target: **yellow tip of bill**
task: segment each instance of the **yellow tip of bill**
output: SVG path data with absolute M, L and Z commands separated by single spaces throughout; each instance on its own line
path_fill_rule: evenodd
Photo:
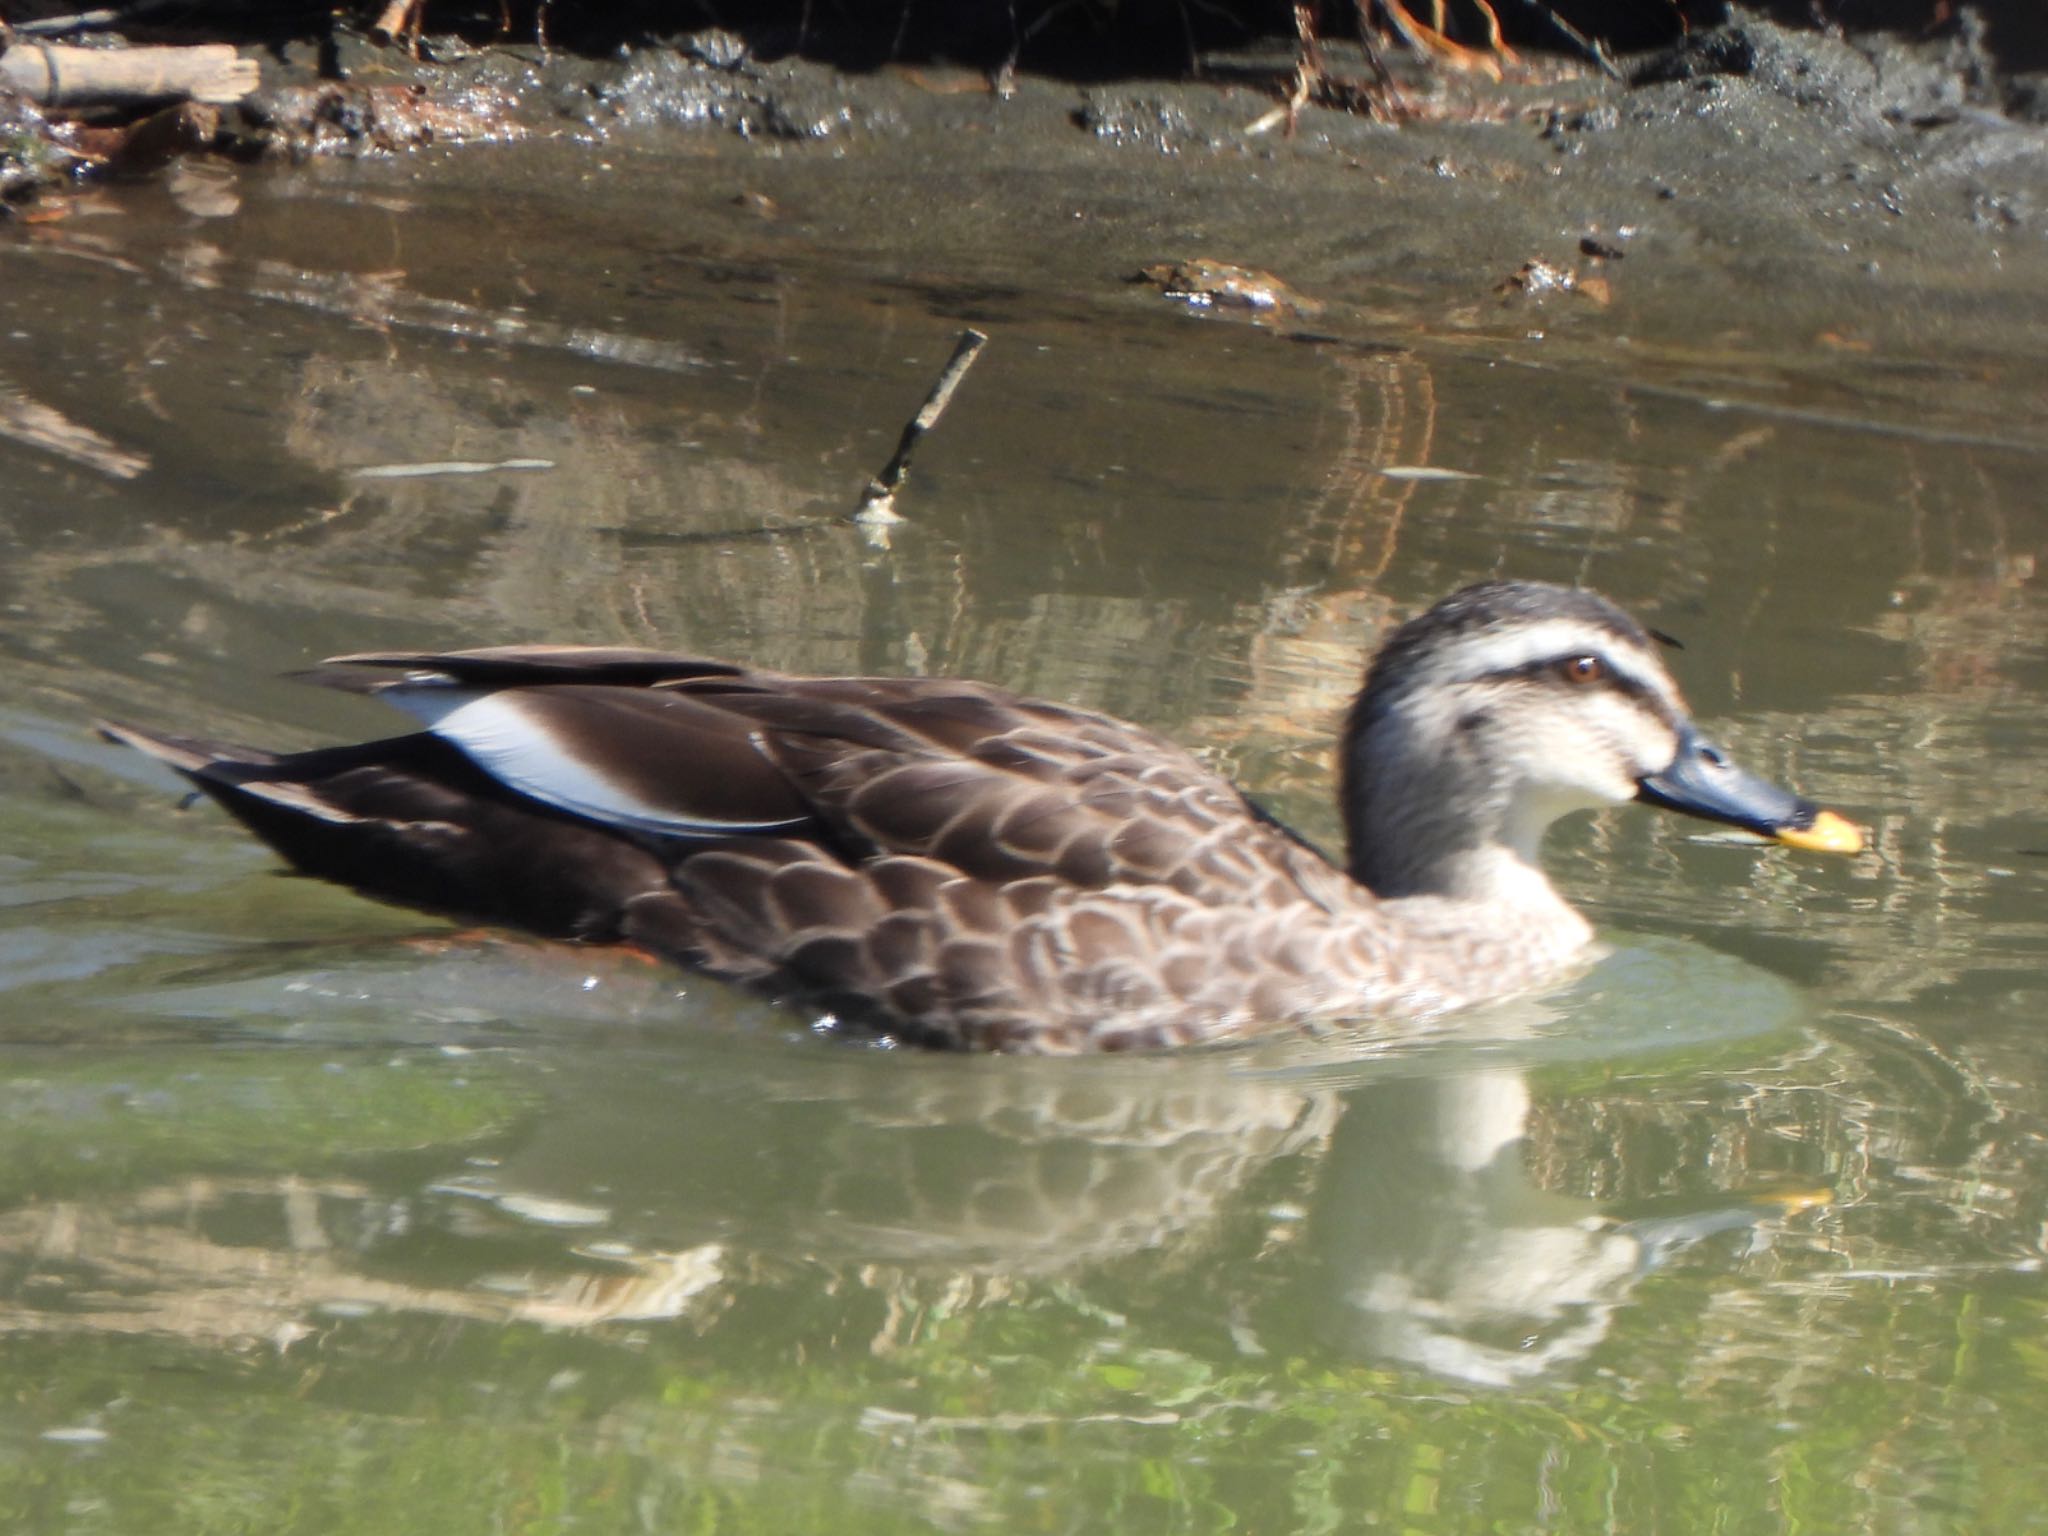
M 1758 1204 L 1775 1207 L 1787 1215 L 1830 1205 L 1835 1197 L 1835 1192 L 1827 1186 L 1789 1186 L 1759 1192 L 1756 1198 Z
M 1865 846 L 1863 830 L 1833 811 L 1821 810 L 1805 828 L 1786 827 L 1776 830 L 1775 837 L 1783 844 L 1804 850 L 1830 853 L 1853 854 L 1861 852 Z

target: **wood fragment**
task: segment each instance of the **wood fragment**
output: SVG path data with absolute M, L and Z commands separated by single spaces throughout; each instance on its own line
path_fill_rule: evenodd
M 988 339 L 987 335 L 971 328 L 963 331 L 953 354 L 917 414 L 906 424 L 893 458 L 867 486 L 851 521 L 865 526 L 882 527 L 902 521 L 893 504 L 896 493 L 906 479 L 914 449 L 924 433 L 937 423 L 975 358 Z
M 424 0 L 389 0 L 371 29 L 371 37 L 380 44 L 387 46 L 402 41 L 407 44 L 414 57 L 418 57 L 423 21 Z
M 412 7 L 411 0 L 389 0 L 371 27 L 371 35 L 378 42 L 387 44 L 404 34 Z
M 1473 0 L 1485 21 L 1485 49 L 1510 66 L 1518 65 L 1521 61 L 1519 56 L 1506 42 L 1499 18 L 1487 0 Z
M 1414 52 L 1440 66 L 1461 72 L 1480 75 L 1498 83 L 1503 79 L 1502 61 L 1487 50 L 1467 48 L 1408 12 L 1404 0 L 1380 0 L 1380 12 L 1396 33 Z
M 95 49 L 18 42 L 0 56 L 0 87 L 11 90 L 39 107 L 57 109 L 137 106 L 168 100 L 190 100 L 213 104 L 231 104 L 254 92 L 261 80 L 256 61 L 244 59 L 229 45 Z
M 119 481 L 134 478 L 149 468 L 149 457 L 124 450 L 110 439 L 0 381 L 0 437 L 58 456 Z

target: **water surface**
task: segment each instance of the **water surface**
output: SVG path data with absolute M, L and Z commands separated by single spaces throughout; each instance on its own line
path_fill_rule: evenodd
M 233 219 L 204 219 L 159 187 L 126 188 L 0 245 L 0 584 L 0 1355 L 0 1508 L 12 1529 L 58 1531 L 1942 1529 L 2038 1529 L 2048 1500 L 2042 959 L 2043 417 L 2027 335 L 1827 348 L 1833 313 L 1678 345 L 1677 300 L 1537 315 L 1362 284 L 1313 324 L 1232 324 L 1120 282 L 1117 241 L 941 228 L 921 264 L 847 235 L 824 157 L 675 159 L 627 144 L 507 190 L 489 161 L 244 172 Z M 1496 572 L 1597 586 L 1684 641 L 1674 666 L 1699 714 L 1749 762 L 1871 825 L 1874 851 L 1851 862 L 1757 850 L 1636 809 L 1559 829 L 1553 868 L 1609 932 L 1612 954 L 1573 985 L 1438 1037 L 1103 1064 L 957 1060 L 857 1049 L 715 986 L 628 960 L 464 933 L 288 878 L 220 816 L 83 727 L 97 713 L 281 745 L 379 729 L 373 708 L 278 678 L 331 652 L 549 639 L 662 645 L 809 669 L 960 672 L 1125 714 L 1201 747 L 1318 838 L 1335 839 L 1328 746 L 1371 637 L 1449 588 Z M 890 549 L 837 526 L 966 323 L 996 338 L 922 455 Z

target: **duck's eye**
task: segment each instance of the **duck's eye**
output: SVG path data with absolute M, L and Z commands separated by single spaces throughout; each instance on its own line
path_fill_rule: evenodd
M 1608 667 L 1602 659 L 1593 655 L 1580 655 L 1560 662 L 1556 667 L 1557 674 L 1562 680 L 1575 685 L 1591 685 L 1602 681 L 1608 677 Z

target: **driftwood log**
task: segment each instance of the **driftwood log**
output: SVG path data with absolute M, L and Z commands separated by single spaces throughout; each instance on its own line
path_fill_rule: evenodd
M 257 62 L 241 58 L 231 45 L 96 49 L 18 42 L 0 54 L 0 89 L 10 90 L 44 109 L 136 108 L 167 101 L 190 100 L 215 104 L 235 103 L 255 90 L 260 80 Z

